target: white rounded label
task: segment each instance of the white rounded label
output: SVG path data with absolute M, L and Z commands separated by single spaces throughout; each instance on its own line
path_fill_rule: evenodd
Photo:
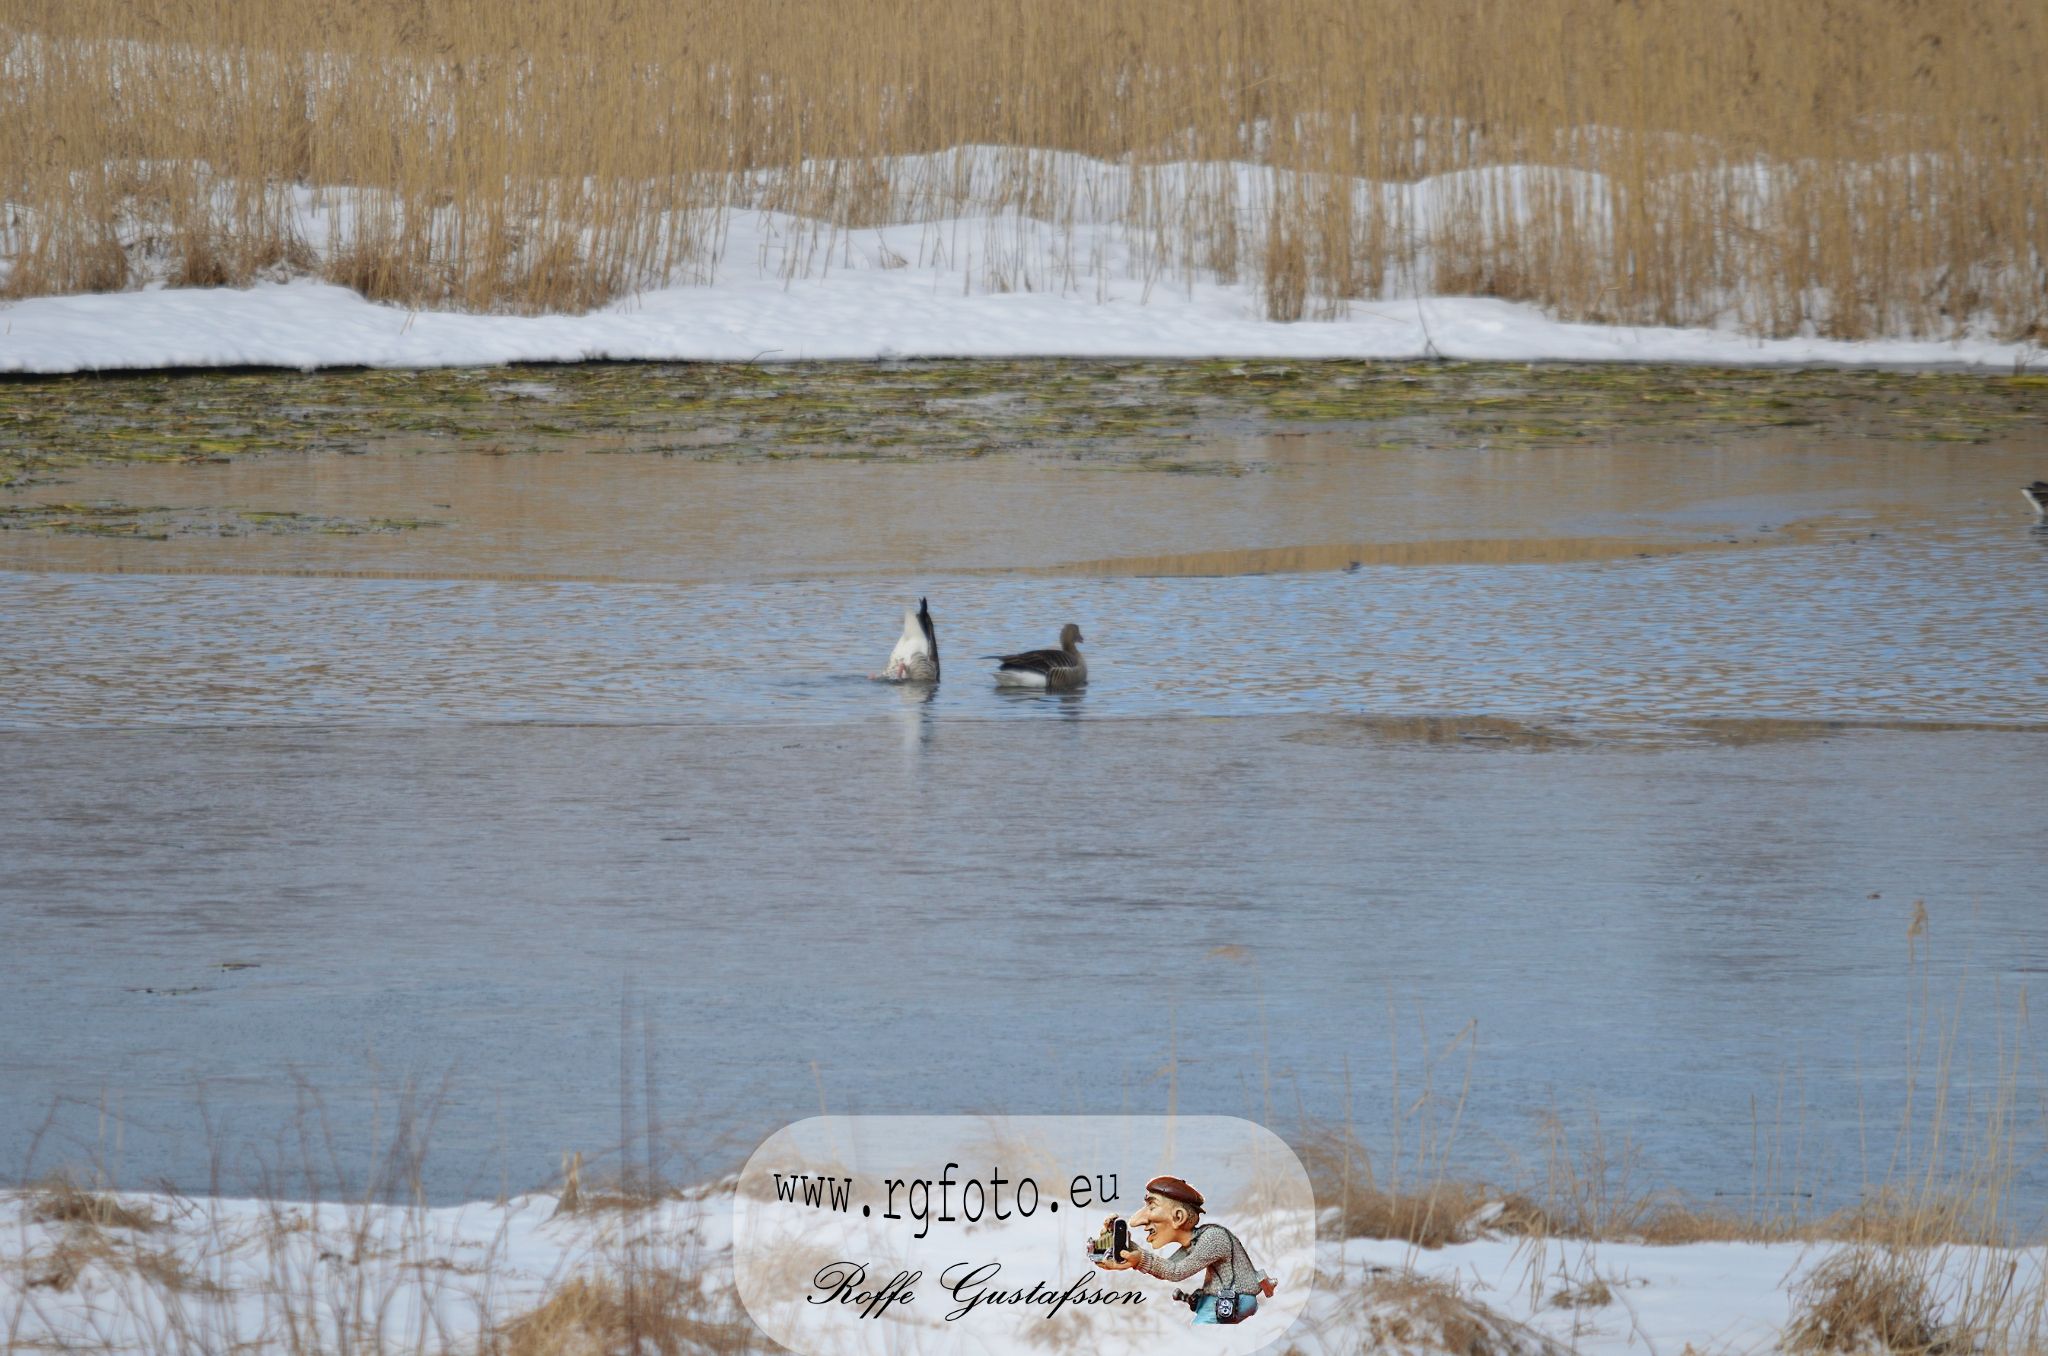
M 1252 1121 L 1217 1116 L 832 1116 L 807 1119 L 777 1131 L 749 1158 L 735 1191 L 733 1257 L 739 1294 L 752 1319 L 775 1341 L 807 1356 L 906 1352 L 1188 1351 L 1249 1353 L 1279 1341 L 1306 1306 L 1314 1278 L 1314 1202 L 1306 1172 L 1284 1141 Z

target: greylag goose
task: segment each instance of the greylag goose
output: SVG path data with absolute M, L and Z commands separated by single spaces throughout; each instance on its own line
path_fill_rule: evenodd
M 1059 648 L 1037 650 L 1002 656 L 989 656 L 998 660 L 996 683 L 1000 686 L 1062 691 L 1078 689 L 1087 683 L 1087 670 L 1085 661 L 1078 648 L 1084 638 L 1077 624 L 1069 623 L 1061 628 Z
M 920 598 L 919 609 L 914 613 L 905 609 L 903 632 L 891 653 L 885 670 L 876 677 L 886 681 L 936 683 L 940 677 L 939 649 L 935 630 L 926 599 Z
M 2038 517 L 2048 522 L 2048 481 L 2035 481 L 2023 489 L 2023 494 Z

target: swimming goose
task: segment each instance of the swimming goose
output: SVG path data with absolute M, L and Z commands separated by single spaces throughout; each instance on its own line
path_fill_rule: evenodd
M 1037 650 L 1004 656 L 989 656 L 998 660 L 997 685 L 1003 686 L 1062 691 L 1078 689 L 1087 683 L 1086 662 L 1077 647 L 1084 640 L 1078 624 L 1068 623 L 1061 628 L 1059 648 Z
M 891 653 L 884 671 L 877 677 L 885 681 L 908 682 L 937 682 L 940 677 L 939 651 L 935 628 L 925 599 L 921 597 L 919 609 L 914 613 L 905 609 L 903 632 Z
M 2048 521 L 2048 481 L 2035 481 L 2022 491 L 2038 518 Z

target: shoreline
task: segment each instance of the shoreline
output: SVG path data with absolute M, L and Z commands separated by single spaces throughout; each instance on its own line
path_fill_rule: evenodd
M 366 369 L 404 370 L 597 363 L 769 364 L 975 360 L 1230 360 L 1660 364 L 1709 367 L 1882 369 L 2025 374 L 2048 358 L 2041 345 L 1990 340 L 1757 338 L 1730 330 L 1582 324 L 1555 320 L 1533 305 L 1475 297 L 1424 297 L 1350 303 L 1343 319 L 1278 322 L 1258 318 L 1256 295 L 1244 285 L 1198 284 L 1137 300 L 1043 293 L 973 294 L 942 269 L 906 269 L 783 283 L 768 277 L 659 288 L 587 314 L 519 316 L 408 309 L 307 279 L 234 288 L 173 289 L 29 298 L 0 306 L 0 375 L 49 376 L 79 373 Z

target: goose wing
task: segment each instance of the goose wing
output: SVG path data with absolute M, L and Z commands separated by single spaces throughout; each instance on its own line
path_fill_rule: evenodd
M 999 669 L 1020 672 L 1032 672 L 1050 677 L 1057 673 L 1068 671 L 1076 667 L 1075 657 L 1062 649 L 1041 649 L 1002 656 L 995 656 Z

